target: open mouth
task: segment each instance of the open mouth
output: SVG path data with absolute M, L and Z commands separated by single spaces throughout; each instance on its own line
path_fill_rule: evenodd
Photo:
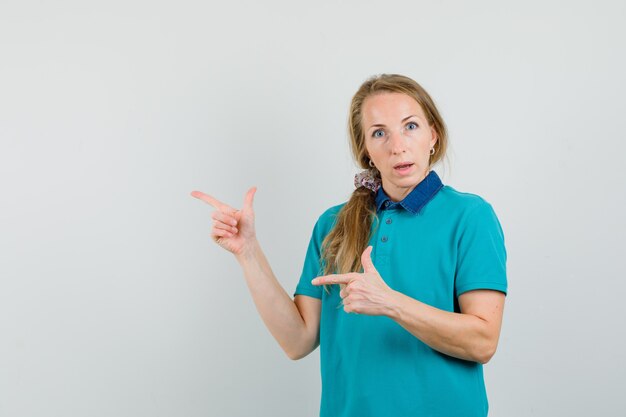
M 406 163 L 402 164 L 399 164 L 395 166 L 394 165 L 394 169 L 396 169 L 401 170 L 410 168 L 413 164 L 414 163 Z
M 395 166 L 394 167 L 394 172 L 398 175 L 403 176 L 407 176 L 412 174 L 412 168 L 414 164 L 412 163 L 401 163 Z

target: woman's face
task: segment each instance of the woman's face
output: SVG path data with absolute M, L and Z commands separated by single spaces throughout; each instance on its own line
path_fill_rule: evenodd
M 400 201 L 413 190 L 418 183 L 426 177 L 429 166 L 430 149 L 435 145 L 437 138 L 435 130 L 429 125 L 422 109 L 415 99 L 403 93 L 388 93 L 384 92 L 369 96 L 365 99 L 362 109 L 362 121 L 367 153 L 381 174 L 383 189 L 393 201 Z

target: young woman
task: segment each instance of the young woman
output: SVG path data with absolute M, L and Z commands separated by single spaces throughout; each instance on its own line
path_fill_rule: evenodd
M 495 354 L 500 332 L 507 285 L 504 235 L 492 206 L 480 196 L 455 190 L 442 182 L 432 167 L 445 156 L 447 145 L 446 127 L 432 99 L 420 85 L 406 76 L 385 74 L 368 79 L 353 96 L 349 117 L 350 146 L 355 160 L 365 170 L 355 177 L 355 189 L 349 201 L 327 209 L 316 222 L 293 300 L 278 283 L 256 239 L 253 206 L 254 187 L 247 192 L 242 210 L 237 210 L 197 190 L 192 195 L 214 206 L 212 239 L 237 257 L 258 310 L 268 328 L 290 359 L 301 359 L 320 346 L 322 389 L 320 416 L 337 417 L 427 416 L 484 417 L 489 412 L 482 367 Z

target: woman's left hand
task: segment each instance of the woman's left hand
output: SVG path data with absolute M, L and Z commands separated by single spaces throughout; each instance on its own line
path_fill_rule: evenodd
M 368 246 L 363 253 L 361 259 L 364 271 L 363 273 L 332 274 L 318 277 L 312 280 L 312 285 L 336 284 L 340 284 L 341 289 L 340 293 L 344 306 L 345 313 L 354 313 L 370 315 L 383 315 L 388 316 L 393 305 L 394 291 L 386 284 L 374 266 L 371 257 L 372 246 Z

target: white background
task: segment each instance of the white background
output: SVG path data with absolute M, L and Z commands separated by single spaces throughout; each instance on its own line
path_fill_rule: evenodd
M 445 184 L 480 195 L 492 204 L 502 224 L 507 245 L 509 290 L 498 354 L 484 367 L 491 416 L 624 416 L 625 337 L 623 324 L 625 205 L 624 126 L 626 7 L 623 1 L 436 1 L 217 2 L 195 1 L 0 1 L 0 416 L 316 416 L 320 408 L 319 350 L 299 362 L 289 360 L 261 322 L 234 257 L 210 241 L 211 208 L 188 194 L 199 189 L 239 208 L 248 187 L 258 186 L 255 202 L 258 236 L 278 278 L 290 296 L 295 289 L 314 222 L 326 208 L 346 201 L 353 189 L 354 164 L 348 150 L 346 124 L 349 100 L 362 81 L 375 73 L 401 73 L 416 79 L 434 98 L 450 130 L 449 162 L 437 169 Z

